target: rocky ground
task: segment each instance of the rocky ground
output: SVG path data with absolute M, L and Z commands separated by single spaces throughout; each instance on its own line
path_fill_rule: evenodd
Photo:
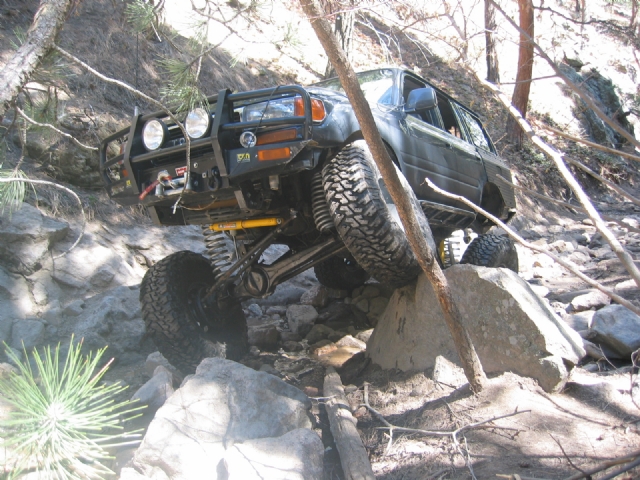
M 629 353 L 640 345 L 640 325 L 632 318 L 618 326 L 624 333 L 609 332 L 614 341 L 606 341 L 606 329 L 597 327 L 598 317 L 605 326 L 627 317 L 606 314 L 610 300 L 593 291 L 542 255 L 520 249 L 520 275 L 573 328 L 585 338 L 588 354 L 573 371 L 562 393 L 547 394 L 532 380 L 508 373 L 495 377 L 488 391 L 473 396 L 456 366 L 413 373 L 382 369 L 365 358 L 366 342 L 393 292 L 374 281 L 351 292 L 330 290 L 320 286 L 310 270 L 282 285 L 267 299 L 245 302 L 243 307 L 249 325 L 251 352 L 241 363 L 251 368 L 277 376 L 314 399 L 311 411 L 326 448 L 324 478 L 343 478 L 322 405 L 322 385 L 327 365 L 338 368 L 377 478 L 470 478 L 469 461 L 477 478 L 512 474 L 540 478 L 566 478 L 576 467 L 584 469 L 637 449 L 639 413 L 637 387 Z M 174 251 L 189 249 L 200 252 L 204 249 L 199 229 L 192 227 L 161 229 L 153 226 L 141 213 L 120 210 L 101 199 L 79 245 L 64 257 L 52 259 L 70 246 L 81 230 L 77 215 L 58 221 L 27 205 L 10 219 L 3 217 L 0 227 L 0 338 L 18 353 L 24 347 L 67 342 L 71 334 L 83 339 L 86 350 L 106 346 L 116 360 L 106 379 L 127 383 L 130 393 L 156 408 L 178 387 L 186 372 L 177 372 L 157 357 L 155 345 L 145 335 L 138 302 L 139 284 L 148 266 Z M 588 219 L 565 211 L 544 210 L 522 198 L 523 214 L 513 224 L 527 240 L 546 246 L 577 264 L 581 270 L 636 303 L 639 292 Z M 491 424 L 491 428 L 467 432 L 457 437 L 471 455 L 465 459 L 451 439 L 396 433 L 391 438 L 375 415 L 362 406 L 365 384 L 370 404 L 393 425 L 428 430 L 451 430 L 518 411 L 532 410 Z M 620 203 L 608 207 L 629 226 L 609 225 L 634 256 L 640 246 L 639 207 Z M 131 449 L 118 454 L 119 467 L 132 455 Z M 282 253 L 274 247 L 267 254 L 267 262 Z M 153 386 L 138 391 L 156 371 Z M 627 344 L 618 346 L 614 339 L 623 338 Z M 150 413 L 141 420 L 145 425 L 152 417 Z M 161 363 L 170 370 L 155 369 Z

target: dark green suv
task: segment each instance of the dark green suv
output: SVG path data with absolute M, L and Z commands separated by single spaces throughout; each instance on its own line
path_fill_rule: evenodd
M 162 111 L 134 117 L 130 127 L 103 140 L 100 153 L 103 178 L 111 198 L 124 205 L 144 205 L 158 225 L 202 224 L 207 256 L 189 252 L 176 252 L 150 268 L 141 286 L 142 310 L 148 329 L 163 354 L 178 366 L 193 367 L 204 355 L 219 354 L 222 348 L 230 358 L 240 356 L 246 350 L 246 327 L 239 301 L 252 297 L 267 297 L 282 282 L 313 266 L 319 282 L 330 288 L 353 289 L 371 277 L 396 287 L 408 283 L 420 272 L 417 262 L 407 242 L 398 214 L 364 140 L 351 106 L 336 78 L 305 87 L 294 85 L 237 93 L 223 90 L 208 98 L 208 106 L 188 112 L 183 123 L 190 138 L 189 164 L 183 130 Z M 434 193 L 423 181 L 427 177 L 439 187 L 465 197 L 506 222 L 514 215 L 516 203 L 512 187 L 497 176 L 511 180 L 511 172 L 497 152 L 476 114 L 410 71 L 399 69 L 379 69 L 358 74 L 360 84 L 370 104 L 376 123 L 420 220 L 423 233 L 444 261 L 446 254 L 440 247 L 454 230 L 470 229 L 481 235 L 468 247 L 462 262 L 517 269 L 517 255 L 512 243 L 506 238 L 485 233 L 493 224 L 464 205 Z M 289 251 L 269 265 L 260 262 L 261 254 L 272 244 L 285 244 Z

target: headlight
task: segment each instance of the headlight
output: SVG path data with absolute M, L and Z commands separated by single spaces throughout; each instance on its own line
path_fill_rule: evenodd
M 156 150 L 161 146 L 166 136 L 167 128 L 163 122 L 157 119 L 154 119 L 147 122 L 143 128 L 142 137 L 144 145 L 148 150 Z
M 210 124 L 210 115 L 204 108 L 196 108 L 188 113 L 185 122 L 185 127 L 190 137 L 195 139 L 203 137 L 206 133 Z
M 297 116 L 293 97 L 272 100 L 267 102 L 262 102 L 246 106 L 243 112 L 243 121 L 255 121 L 279 118 Z

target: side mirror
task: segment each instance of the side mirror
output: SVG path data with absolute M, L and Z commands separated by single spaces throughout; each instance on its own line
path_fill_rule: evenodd
M 435 89 L 431 87 L 413 89 L 409 94 L 405 108 L 405 112 L 410 113 L 425 111 L 437 107 L 437 98 Z

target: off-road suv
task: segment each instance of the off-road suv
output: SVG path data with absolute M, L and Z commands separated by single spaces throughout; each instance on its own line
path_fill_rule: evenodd
M 204 355 L 219 354 L 222 347 L 231 359 L 246 351 L 246 323 L 239 302 L 247 298 L 269 296 L 279 284 L 313 266 L 319 282 L 328 287 L 352 290 L 371 277 L 396 287 L 411 281 L 420 270 L 406 239 L 398 214 L 364 140 L 351 105 L 336 78 L 305 87 L 294 85 L 237 93 L 223 90 L 208 98 L 208 107 L 190 111 L 183 122 L 190 139 L 190 166 L 187 162 L 185 138 L 179 126 L 163 111 L 133 117 L 131 126 L 103 140 L 100 151 L 101 170 L 110 197 L 122 205 L 144 205 L 157 225 L 202 225 L 207 256 L 185 251 L 172 254 L 150 268 L 141 285 L 140 299 L 146 327 L 163 354 L 178 367 L 193 368 Z M 476 114 L 410 71 L 399 69 L 379 69 L 358 74 L 359 81 L 373 112 L 379 130 L 415 208 L 423 233 L 435 250 L 456 229 L 470 229 L 481 235 L 468 247 L 462 262 L 517 269 L 517 255 L 509 239 L 485 233 L 493 224 L 464 205 L 435 194 L 423 181 L 427 177 L 444 189 L 463 196 L 505 221 L 516 213 L 513 188 L 498 178 L 512 179 L 509 168 L 499 156 Z M 261 254 L 272 244 L 285 244 L 289 251 L 271 264 L 260 263 Z

